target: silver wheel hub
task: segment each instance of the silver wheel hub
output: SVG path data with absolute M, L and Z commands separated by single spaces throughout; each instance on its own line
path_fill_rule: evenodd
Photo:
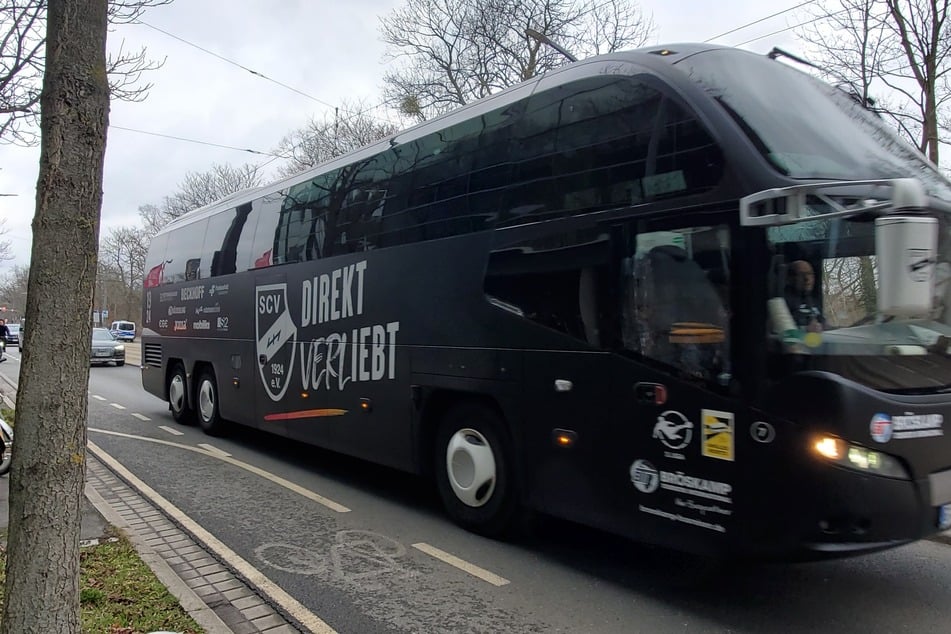
M 495 487 L 497 475 L 496 463 L 491 446 L 483 434 L 471 428 L 464 428 L 456 432 L 447 443 L 446 464 L 448 479 L 455 496 L 464 504 L 471 507 L 481 507 L 490 501 Z
M 203 380 L 199 389 L 199 398 L 198 400 L 199 410 L 203 420 L 207 422 L 212 420 L 215 411 L 214 392 L 213 386 L 209 380 Z
M 185 391 L 183 377 L 179 374 L 175 374 L 172 378 L 169 387 L 169 401 L 174 411 L 181 412 L 184 408 Z

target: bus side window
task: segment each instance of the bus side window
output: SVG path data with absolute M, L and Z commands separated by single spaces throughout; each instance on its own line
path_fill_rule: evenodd
M 722 381 L 729 373 L 729 314 L 723 298 L 728 297 L 727 291 L 716 286 L 728 284 L 728 272 L 720 270 L 723 259 L 716 251 L 729 247 L 722 244 L 723 232 L 713 227 L 681 232 L 658 232 L 639 235 L 637 251 L 633 263 L 622 268 L 622 275 L 630 275 L 622 291 L 622 341 L 626 349 L 673 367 L 689 376 L 710 381 Z

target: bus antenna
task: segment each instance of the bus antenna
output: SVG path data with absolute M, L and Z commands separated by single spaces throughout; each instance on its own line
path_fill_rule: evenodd
M 823 71 L 823 69 L 815 64 L 788 52 L 776 47 L 775 47 L 766 55 L 771 59 L 775 59 L 778 57 L 786 57 L 800 63 L 817 69 L 818 70 Z

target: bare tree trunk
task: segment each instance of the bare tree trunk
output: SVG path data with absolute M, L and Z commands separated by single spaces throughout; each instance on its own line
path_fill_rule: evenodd
M 41 103 L 41 150 L 30 277 L 28 286 L 26 347 L 21 366 L 17 407 L 17 442 L 10 479 L 10 525 L 6 591 L 1 633 L 79 633 L 79 529 L 84 480 L 92 286 L 97 270 L 97 251 L 109 94 L 106 73 L 107 0 L 48 0 L 47 54 Z

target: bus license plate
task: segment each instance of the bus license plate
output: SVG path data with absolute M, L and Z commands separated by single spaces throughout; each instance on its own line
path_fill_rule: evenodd
M 951 504 L 944 504 L 938 508 L 938 518 L 937 525 L 940 530 L 946 530 L 951 528 Z

